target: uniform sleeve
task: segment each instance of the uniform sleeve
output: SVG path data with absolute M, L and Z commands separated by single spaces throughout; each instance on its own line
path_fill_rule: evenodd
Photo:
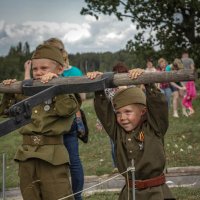
M 8 109 L 17 102 L 15 95 L 16 94 L 7 94 L 7 93 L 3 95 L 2 98 L 0 105 L 0 115 L 6 117 L 8 114 Z
M 79 105 L 74 95 L 72 94 L 66 94 L 64 95 L 59 95 L 54 98 L 55 103 L 55 107 L 56 111 L 59 116 L 66 116 L 68 117 L 75 114 L 78 110 L 79 109 Z
M 168 106 L 166 98 L 162 92 L 152 84 L 148 84 L 150 85 L 145 85 L 147 98 L 147 108 L 148 110 L 147 115 L 147 119 L 151 127 L 154 129 L 156 134 L 159 135 L 164 135 L 166 132 L 168 128 Z
M 105 130 L 112 139 L 114 138 L 114 134 L 116 131 L 117 127 L 115 114 L 113 109 L 111 101 L 108 100 L 105 95 L 104 91 L 100 91 L 102 92 L 96 92 L 95 95 L 94 105 L 96 113 L 98 118 L 102 124 Z

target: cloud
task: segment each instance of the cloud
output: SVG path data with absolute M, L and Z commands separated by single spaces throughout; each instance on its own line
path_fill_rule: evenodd
M 70 43 L 74 43 L 74 42 L 82 40 L 82 39 L 91 37 L 90 30 L 89 32 L 90 27 L 89 25 L 84 23 L 84 24 L 80 26 L 80 25 L 75 24 L 75 25 L 73 24 L 70 29 L 68 26 L 65 34 L 64 32 L 63 42 L 66 43 L 64 42 Z
M 5 25 L 4 21 L 0 21 L 0 40 L 7 37 L 6 31 L 4 29 L 4 23 Z
M 19 41 L 24 42 L 23 43 L 27 41 L 30 45 L 32 51 L 38 44 L 51 37 L 57 37 L 61 39 L 65 43 L 67 51 L 71 53 L 82 52 L 89 52 L 93 51 L 98 52 L 113 51 L 117 51 L 125 47 L 127 40 L 132 39 L 136 30 L 135 26 L 128 21 L 119 22 L 113 17 L 103 16 L 102 15 L 98 21 L 90 16 L 85 16 L 84 23 L 80 24 L 76 23 L 63 23 L 40 21 L 27 21 L 23 23 L 19 24 L 9 24 L 4 21 L 0 21 L 0 55 L 6 55 L 10 47 L 16 45 Z

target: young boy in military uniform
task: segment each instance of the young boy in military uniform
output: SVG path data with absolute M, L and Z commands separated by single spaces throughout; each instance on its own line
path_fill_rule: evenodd
M 21 128 L 19 132 L 23 137 L 23 144 L 18 149 L 15 156 L 15 161 L 19 162 L 20 189 L 24 200 L 56 200 L 71 194 L 72 191 L 69 179 L 69 165 L 68 167 L 69 159 L 68 154 L 63 143 L 63 133 L 69 131 L 73 122 L 74 116 L 78 109 L 78 104 L 76 99 L 73 94 L 64 94 L 62 95 L 58 95 L 51 99 L 37 106 L 32 109 L 31 123 Z M 62 73 L 64 64 L 63 56 L 62 55 L 58 48 L 53 47 L 49 45 L 39 45 L 33 54 L 31 59 L 33 79 L 41 79 L 41 82 L 45 83 Z M 13 80 L 4 80 L 3 84 L 12 84 Z M 5 98 L 2 103 L 7 102 L 6 97 L 9 94 L 4 94 Z M 73 197 L 68 199 L 74 199 Z
M 133 160 L 135 164 L 135 195 L 137 200 L 155 200 L 174 199 L 168 187 L 165 182 L 165 177 L 163 173 L 165 166 L 164 137 L 168 127 L 168 109 L 165 96 L 153 85 L 145 85 L 146 91 L 146 96 L 140 88 L 136 87 L 131 87 L 124 89 L 118 91 L 113 98 L 113 107 L 109 100 L 106 97 L 103 91 L 95 93 L 95 100 L 94 102 L 96 113 L 106 131 L 114 142 L 115 146 L 115 153 L 117 162 L 117 166 L 120 173 L 125 172 L 128 168 L 132 166 Z M 131 172 L 124 175 L 126 183 L 119 196 L 119 200 L 132 200 L 133 198 L 132 191 L 133 185 Z M 136 78 L 142 74 L 145 71 L 141 69 L 134 69 L 129 71 L 129 75 L 132 79 Z M 97 72 L 90 72 L 86 75 L 91 79 L 93 79 L 97 76 L 103 73 Z

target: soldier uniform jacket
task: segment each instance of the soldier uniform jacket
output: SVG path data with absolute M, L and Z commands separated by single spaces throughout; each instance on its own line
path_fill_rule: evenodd
M 59 95 L 37 106 L 32 109 L 32 117 L 31 115 L 32 122 L 19 129 L 19 133 L 23 135 L 23 136 L 27 135 L 31 135 L 38 136 L 36 135 L 55 136 L 59 136 L 66 132 L 70 130 L 74 117 L 74 115 L 77 111 L 78 107 L 78 103 L 74 95 L 70 94 L 65 94 L 63 95 Z M 54 165 L 58 165 L 63 164 L 69 161 L 68 154 L 64 145 L 62 144 L 35 145 L 22 144 L 18 149 L 15 156 L 15 161 L 22 161 L 26 160 L 30 158 L 38 158 L 46 161 Z M 1 111 L 5 111 L 5 108 L 11 106 L 14 102 L 13 98 L 8 100 L 9 95 L 5 95 L 6 97 L 2 100 Z
M 131 132 L 127 132 L 119 126 L 116 120 L 115 114 L 111 103 L 105 96 L 103 92 L 96 92 L 95 97 L 95 108 L 97 115 L 106 131 L 111 138 L 114 142 L 115 146 L 115 154 L 119 171 L 121 173 L 126 171 L 128 167 L 131 167 L 131 160 L 134 159 L 135 167 L 135 180 L 143 180 L 153 178 L 159 176 L 163 173 L 165 166 L 164 138 L 164 136 L 168 127 L 168 109 L 166 100 L 164 95 L 156 88 L 152 85 L 146 85 L 147 107 L 147 114 L 141 125 Z M 160 186 L 139 190 L 136 189 L 136 199 L 143 200 L 152 200 L 173 199 L 170 191 L 167 185 L 164 184 Z M 128 200 L 128 187 L 125 185 L 120 195 L 119 199 Z M 129 179 L 131 179 L 131 173 L 128 173 Z M 132 193 L 130 192 L 129 196 L 132 200 Z M 124 174 L 125 178 L 128 175 Z

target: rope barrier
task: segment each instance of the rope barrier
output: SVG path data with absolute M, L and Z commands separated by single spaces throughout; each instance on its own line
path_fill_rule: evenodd
M 122 175 L 128 172 L 133 170 L 134 169 L 130 167 L 125 171 L 124 172 L 117 174 L 119 175 L 113 176 L 113 177 L 99 183 L 88 188 L 84 189 L 83 190 L 69 195 L 58 199 L 58 200 L 62 200 L 66 199 L 75 195 L 89 190 L 93 188 L 101 185 L 118 177 L 121 175 Z

